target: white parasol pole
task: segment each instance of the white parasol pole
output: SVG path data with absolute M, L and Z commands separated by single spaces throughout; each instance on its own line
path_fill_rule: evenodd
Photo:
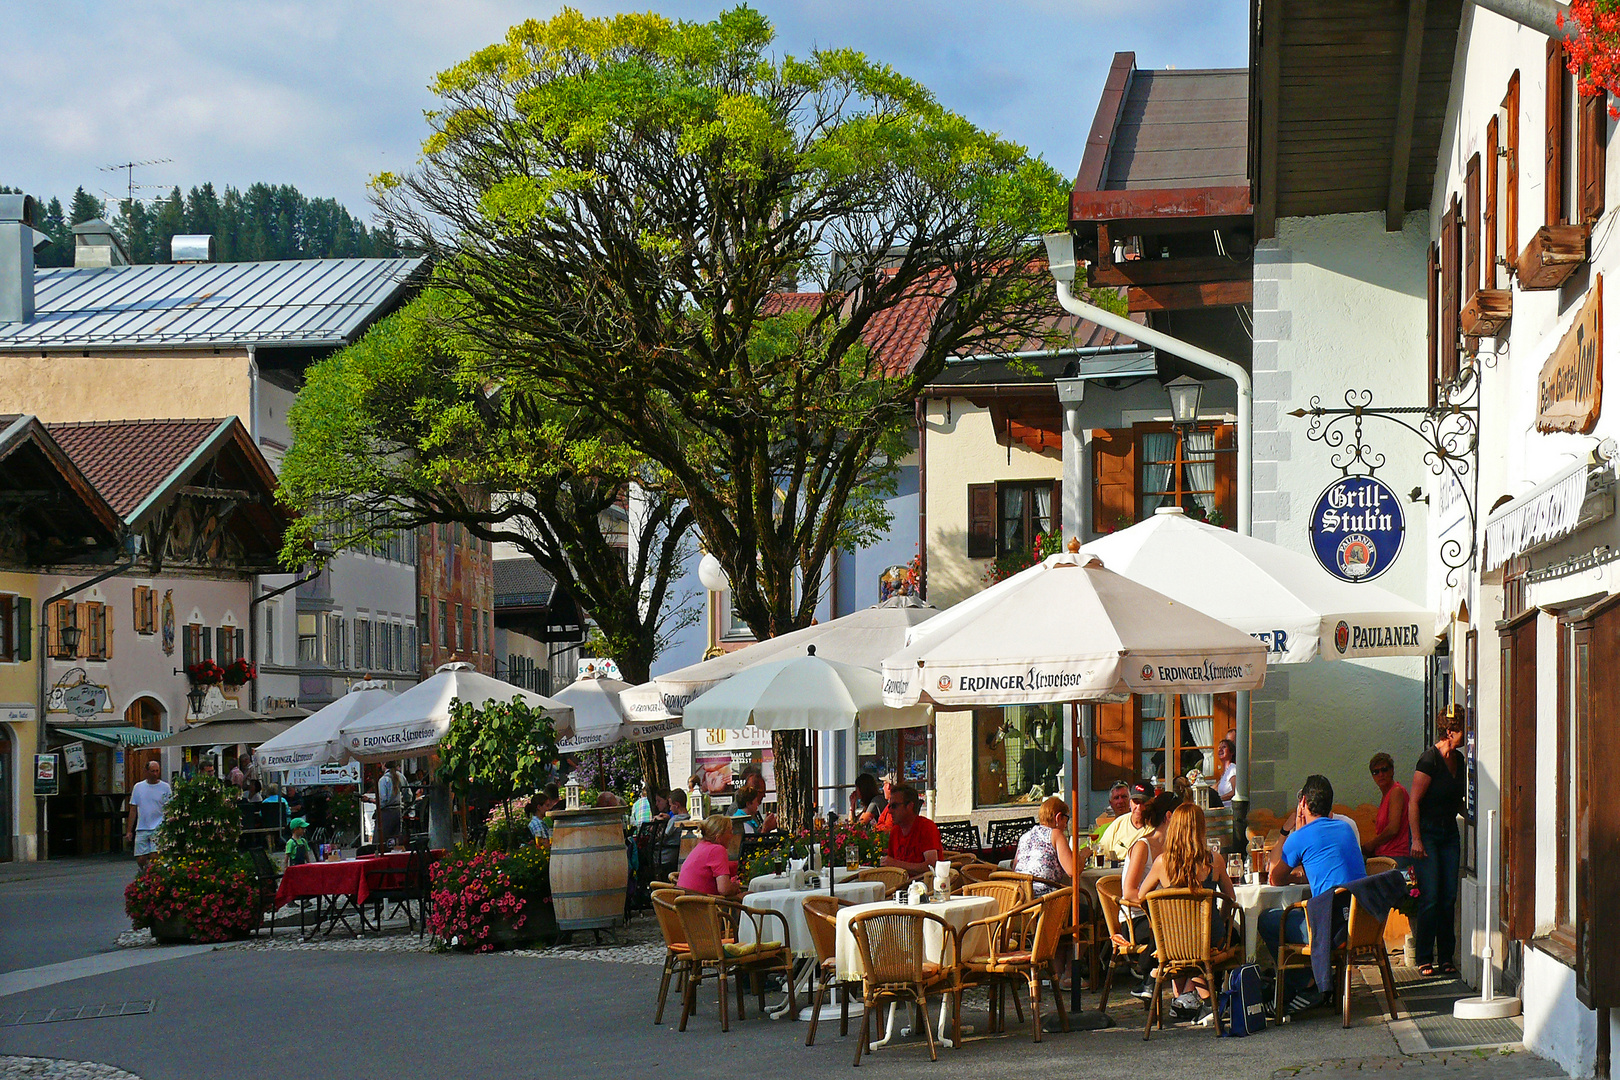
M 1489 812 L 1484 865 L 1484 943 L 1480 953 L 1482 963 L 1481 996 L 1460 999 L 1454 1003 L 1454 1017 L 1461 1019 L 1493 1019 L 1517 1016 L 1523 1011 L 1520 999 L 1512 996 L 1499 997 L 1495 996 L 1492 937 L 1493 917 L 1493 901 L 1495 894 L 1495 844 L 1497 832 L 1497 810 Z

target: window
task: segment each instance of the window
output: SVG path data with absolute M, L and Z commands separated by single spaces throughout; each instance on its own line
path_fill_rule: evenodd
M 492 612 L 486 610 L 483 614 L 485 649 L 486 652 L 493 653 L 495 646 L 492 633 Z
M 1196 769 L 1207 776 L 1215 772 L 1214 748 L 1233 721 L 1230 695 L 1143 695 L 1139 704 L 1140 733 L 1138 775 L 1169 778 Z
M 342 616 L 334 613 L 322 613 L 321 617 L 324 622 L 324 632 L 325 646 L 324 661 L 326 666 L 334 668 L 347 668 L 346 625 Z
M 455 650 L 458 654 L 464 650 L 465 630 L 465 621 L 464 608 L 462 604 L 456 604 L 455 609 L 455 621 L 454 625 L 455 637 Z
M 371 667 L 371 625 L 367 619 L 356 617 L 353 621 L 354 660 L 356 668 L 365 669 Z
M 1199 425 L 1183 435 L 1173 429 L 1157 425 L 1137 425 L 1139 443 L 1136 456 L 1140 464 L 1137 520 L 1146 520 L 1160 506 L 1180 506 L 1192 517 L 1222 525 L 1230 520 L 1220 508 L 1217 475 L 1217 454 L 1231 455 L 1232 447 L 1217 448 L 1217 431 L 1215 425 Z
M 188 668 L 208 656 L 208 650 L 204 648 L 209 638 L 206 629 L 199 624 L 191 623 L 182 628 L 182 662 L 184 667 Z
M 133 627 L 136 633 L 150 635 L 156 630 L 155 594 L 149 586 L 134 586 L 132 594 Z
M 227 666 L 245 655 L 245 633 L 242 629 L 232 626 L 221 626 L 215 631 L 217 661 L 222 667 Z
M 472 652 L 476 654 L 482 652 L 480 628 L 480 613 L 475 607 L 471 613 L 471 633 L 470 638 L 472 645 Z
M 1002 483 L 997 485 L 997 555 L 1028 553 L 1032 548 L 1036 536 L 1051 532 L 1053 527 L 1056 483 L 1048 481 L 1029 483 Z
M 973 710 L 975 772 L 974 777 L 975 806 L 990 806 L 1014 803 L 1038 803 L 1061 788 L 1060 775 L 1064 759 L 1063 705 L 1035 705 Z
M 272 600 L 264 602 L 263 627 L 263 639 L 262 662 L 266 664 L 275 664 L 279 622 L 279 600 Z
M 32 602 L 29 598 L 11 594 L 0 594 L 0 662 L 12 663 L 29 661 L 32 657 Z
M 439 629 L 437 643 L 440 648 L 449 648 L 450 641 L 448 601 L 442 600 L 438 601 Z
M 420 664 L 419 630 L 415 625 L 406 626 L 407 638 L 407 662 L 401 669 L 411 671 L 419 669 Z
M 297 617 L 297 659 L 300 664 L 314 664 L 320 661 L 320 639 L 317 615 L 313 613 L 301 613 Z
M 857 772 L 869 772 L 879 778 L 892 770 L 904 782 L 922 787 L 926 782 L 928 755 L 928 729 L 924 727 L 859 733 L 857 746 L 858 762 Z
M 78 655 L 89 660 L 106 660 L 112 656 L 112 629 L 108 621 L 108 611 L 105 604 L 98 602 L 88 602 L 77 605 L 77 624 L 81 630 Z

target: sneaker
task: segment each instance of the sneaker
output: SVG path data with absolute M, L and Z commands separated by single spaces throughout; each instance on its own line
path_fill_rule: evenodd
M 1142 1000 L 1150 1000 L 1154 997 L 1155 987 L 1155 979 L 1150 976 L 1145 978 L 1137 987 L 1130 992 L 1130 996 Z
M 1328 999 L 1326 994 L 1314 988 L 1301 991 L 1288 1000 L 1285 1006 L 1285 1015 L 1290 1016 L 1319 1007 Z
M 1210 1027 L 1215 1021 L 1215 1015 L 1213 1009 L 1208 1003 L 1201 1004 L 1201 1011 L 1194 1023 L 1200 1027 Z
M 1169 1017 L 1174 1022 L 1183 1022 L 1197 1018 L 1202 1007 L 1201 1001 L 1196 993 L 1189 991 L 1175 997 L 1171 1002 L 1169 1008 Z

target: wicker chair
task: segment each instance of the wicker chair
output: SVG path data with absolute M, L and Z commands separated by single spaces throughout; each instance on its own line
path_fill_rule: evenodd
M 666 947 L 666 951 L 657 999 L 654 1021 L 655 1026 L 661 1023 L 672 976 L 680 979 L 677 988 L 683 999 L 687 976 L 690 970 L 690 950 L 680 916 L 673 900 L 684 891 L 672 888 L 654 889 L 651 894 L 650 902 Z
M 836 917 L 838 909 L 852 905 L 848 901 L 824 894 L 813 894 L 802 901 L 804 916 L 814 950 L 816 962 L 815 977 L 815 995 L 812 1007 L 812 1015 L 805 1045 L 813 1046 L 819 1023 L 819 1012 L 825 1001 L 828 990 L 839 988 L 836 966 Z M 848 992 L 841 995 L 840 1036 L 847 1036 L 849 1021 Z
M 1347 1029 L 1350 1025 L 1351 990 L 1353 966 L 1358 962 L 1377 964 L 1381 977 L 1389 1019 L 1397 1019 L 1396 990 L 1384 940 L 1385 920 L 1375 920 L 1352 894 L 1349 911 L 1348 930 L 1342 988 L 1342 1023 Z
M 744 908 L 739 904 L 709 896 L 690 894 L 677 897 L 674 902 L 686 938 L 690 959 L 679 1029 L 683 1031 L 694 1007 L 697 988 L 707 970 L 714 970 L 717 979 L 720 1017 L 723 1032 L 729 1031 L 728 983 L 734 973 L 739 977 L 736 987 L 738 1019 L 746 1019 L 742 976 L 748 975 L 762 1015 L 765 1010 L 762 974 L 780 973 L 788 987 L 790 1011 L 797 1013 L 796 994 L 792 977 L 792 952 L 787 946 L 788 926 L 781 913 Z M 754 921 L 755 944 L 736 944 L 734 931 L 744 916 Z M 772 917 L 782 925 L 779 939 L 766 938 L 765 921 Z
M 994 864 L 979 861 L 963 865 L 959 869 L 965 883 L 977 883 L 987 881 L 998 871 L 998 867 Z
M 896 893 L 907 888 L 911 880 L 910 874 L 904 869 L 897 867 L 864 868 L 855 876 L 854 880 L 863 882 L 876 881 L 884 886 L 885 897 L 891 897 Z
M 960 939 L 956 929 L 938 915 L 920 910 L 881 910 L 854 916 L 849 925 L 862 959 L 864 1016 L 853 1063 L 857 1066 L 870 1044 L 871 1019 L 882 1003 L 912 1003 L 920 1009 L 932 1060 L 937 1061 L 937 1047 L 927 1009 L 929 995 L 955 994 L 953 1045 L 960 1045 L 961 972 Z M 936 923 L 945 940 L 939 965 L 925 959 L 925 933 L 928 922 Z
M 1019 884 L 1022 890 L 1022 898 L 1021 903 L 1028 903 L 1034 899 L 1034 887 L 1038 879 L 1032 875 L 1010 870 L 996 869 L 987 880 L 994 882 L 1011 882 Z M 1055 887 L 1059 883 L 1047 882 Z
M 1397 864 L 1395 859 L 1388 857 L 1381 857 L 1375 856 L 1365 859 L 1365 869 L 1367 877 L 1374 876 L 1397 869 Z
M 1305 920 L 1307 940 L 1304 944 L 1286 941 L 1286 929 L 1289 913 L 1295 910 L 1306 911 L 1308 900 L 1301 900 L 1285 909 L 1282 925 L 1284 932 L 1276 954 L 1276 978 L 1277 996 L 1275 1014 L 1279 1022 L 1288 1022 L 1285 1010 L 1285 971 L 1290 968 L 1302 968 L 1311 969 L 1314 950 L 1319 945 L 1314 940 L 1308 915 Z M 1341 965 L 1348 969 L 1348 953 L 1344 944 L 1327 946 L 1332 950 L 1330 964 L 1335 980 L 1339 977 Z M 1335 903 L 1344 903 L 1352 899 L 1345 888 L 1334 890 L 1341 899 Z
M 1111 958 L 1105 972 L 1101 990 L 1100 1011 L 1106 1011 L 1115 972 L 1121 968 L 1133 969 L 1143 956 L 1153 951 L 1152 942 L 1137 941 L 1134 921 L 1122 917 L 1122 876 L 1111 875 L 1099 879 L 1095 886 L 1103 916 L 1104 930 L 1111 935 L 1118 934 L 1126 943 L 1113 942 Z
M 1229 944 L 1236 940 L 1232 920 L 1233 910 L 1229 908 L 1221 920 L 1227 945 L 1219 946 L 1212 940 L 1212 927 L 1216 926 L 1216 899 L 1219 894 L 1212 890 L 1158 889 L 1144 896 L 1153 930 L 1157 963 L 1153 996 L 1150 1000 L 1143 1040 L 1149 1039 L 1156 1018 L 1162 1031 L 1164 1025 L 1162 994 L 1164 983 L 1176 974 L 1195 971 L 1203 975 L 1214 1011 L 1217 1036 L 1225 1035 L 1219 1007 L 1217 973 L 1243 963 L 1242 944 Z
M 1025 980 L 1030 1001 L 1033 1038 L 1036 1043 L 1042 1040 L 1041 983 L 1050 980 L 1062 1028 L 1068 1032 L 1068 1021 L 1062 995 L 1056 983 L 1055 961 L 1058 945 L 1069 924 L 1072 908 L 1072 889 L 1065 888 L 1053 891 L 1036 900 L 998 915 L 969 924 L 963 935 L 975 927 L 985 926 L 989 942 L 989 953 L 983 957 L 968 958 L 963 965 L 965 979 L 991 986 L 992 1027 L 1004 1031 L 1001 986 L 1018 979 Z M 1018 927 L 1032 919 L 1035 924 L 1026 949 L 1016 941 Z

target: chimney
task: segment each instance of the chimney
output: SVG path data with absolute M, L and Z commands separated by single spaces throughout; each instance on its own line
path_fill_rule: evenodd
M 0 322 L 30 322 L 35 316 L 34 296 L 35 276 L 34 249 L 49 241 L 48 235 L 33 228 L 37 213 L 37 204 L 31 196 L 19 194 L 0 195 Z
M 176 264 L 210 263 L 214 258 L 214 236 L 207 234 L 177 235 L 171 238 L 171 261 Z
M 116 236 L 110 223 L 100 218 L 94 218 L 74 226 L 73 230 L 75 239 L 74 264 L 76 268 L 105 268 L 126 266 L 130 264 L 130 259 Z

